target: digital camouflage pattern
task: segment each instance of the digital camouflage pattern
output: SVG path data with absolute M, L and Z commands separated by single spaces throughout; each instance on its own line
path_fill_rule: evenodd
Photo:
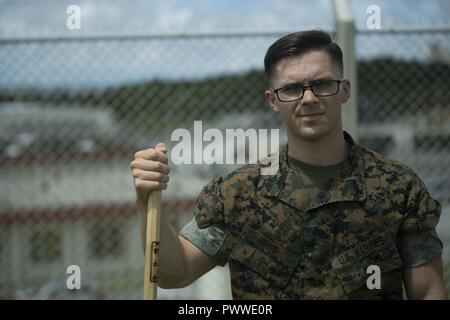
M 442 253 L 442 244 L 435 231 L 441 211 L 440 204 L 431 197 L 423 183 L 411 169 L 400 163 L 359 146 L 345 132 L 345 137 L 350 146 L 350 153 L 340 172 L 326 184 L 325 189 L 312 199 L 299 185 L 299 179 L 287 161 L 287 145 L 280 150 L 280 167 L 277 175 L 267 176 L 260 175 L 261 164 L 245 165 L 224 178 L 220 177 L 204 187 L 196 203 L 195 219 L 182 230 L 181 234 L 222 265 L 229 263 L 233 298 L 238 299 L 402 299 L 402 272 L 404 268 L 417 267 L 440 257 Z M 368 278 L 367 269 L 370 265 L 378 265 L 381 271 L 381 289 L 368 290 L 366 283 Z

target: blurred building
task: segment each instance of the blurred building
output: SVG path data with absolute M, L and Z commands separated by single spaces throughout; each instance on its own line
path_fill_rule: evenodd
M 132 204 L 133 190 L 129 187 L 131 178 L 127 171 L 129 155 L 133 153 L 133 147 L 114 133 L 114 126 L 111 114 L 107 109 L 102 110 L 60 105 L 52 106 L 13 104 L 2 105 L 0 121 L 0 155 L 1 159 L 0 178 L 2 185 L 0 196 L 0 217 L 2 238 L 0 287 L 20 289 L 27 285 L 31 287 L 45 284 L 44 279 L 64 277 L 66 267 L 73 264 L 81 266 L 82 272 L 93 275 L 103 271 L 112 272 L 118 269 L 131 269 L 137 266 L 132 261 L 141 259 L 141 252 L 133 248 L 133 234 L 138 232 Z

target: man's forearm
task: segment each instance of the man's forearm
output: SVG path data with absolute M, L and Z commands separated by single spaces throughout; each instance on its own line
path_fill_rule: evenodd
M 447 299 L 447 294 L 444 282 L 442 257 L 419 267 L 404 269 L 404 282 L 408 298 L 412 300 L 429 300 L 431 299 L 436 300 Z
M 447 293 L 443 291 L 440 292 L 427 294 L 424 298 L 423 296 L 423 300 L 447 300 L 448 298 Z

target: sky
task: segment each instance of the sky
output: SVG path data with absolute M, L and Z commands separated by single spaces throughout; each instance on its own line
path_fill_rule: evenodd
M 266 49 L 279 35 L 296 30 L 311 28 L 321 28 L 332 32 L 334 24 L 331 0 L 306 1 L 302 0 L 139 0 L 86 0 L 82 1 L 68 0 L 0 0 L 0 39 L 83 36 L 88 35 L 184 34 L 233 33 L 253 32 L 272 33 L 273 37 L 245 39 L 239 38 L 199 40 L 98 42 L 93 43 L 79 42 L 51 43 L 34 42 L 30 43 L 0 43 L 0 88 L 14 88 L 22 86 L 38 86 L 51 88 L 57 86 L 80 88 L 116 85 L 126 82 L 137 82 L 159 78 L 175 79 L 186 78 L 199 78 L 220 73 L 233 73 L 262 67 L 262 59 Z M 367 31 L 366 21 L 369 15 L 366 10 L 369 5 L 377 5 L 380 9 L 381 28 L 450 26 L 450 0 L 350 0 L 357 30 Z M 358 54 L 363 57 L 397 53 L 396 40 L 384 43 L 381 38 L 379 46 L 369 46 L 361 39 Z M 67 6 L 77 4 L 81 10 L 81 30 L 69 30 L 66 26 Z M 411 40 L 418 43 L 419 49 L 402 52 L 405 57 L 415 58 L 424 56 L 428 42 Z M 187 57 L 193 64 L 180 66 L 178 62 Z M 442 42 L 449 40 L 448 36 L 436 40 Z M 219 45 L 224 50 L 216 50 Z
M 76 33 L 121 33 L 202 32 L 235 31 L 267 31 L 288 30 L 308 26 L 332 27 L 333 23 L 332 5 L 330 0 L 307 1 L 303 0 L 135 0 L 86 0 L 82 1 L 70 0 L 0 0 L 0 35 L 4 36 L 58 34 L 71 34 L 64 25 L 67 17 L 66 8 L 73 3 L 82 9 L 82 29 Z M 380 7 L 383 27 L 419 25 L 450 25 L 450 0 L 354 0 L 350 2 L 358 28 L 364 28 L 367 15 L 366 10 L 369 5 L 376 5 Z

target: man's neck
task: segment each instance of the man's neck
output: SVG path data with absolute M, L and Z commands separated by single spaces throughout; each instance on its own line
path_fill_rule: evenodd
M 290 156 L 303 162 L 320 166 L 327 166 L 339 163 L 343 161 L 347 158 L 349 148 L 342 131 L 338 134 L 330 134 L 320 139 L 312 141 L 301 139 L 296 136 L 288 136 L 288 152 Z

